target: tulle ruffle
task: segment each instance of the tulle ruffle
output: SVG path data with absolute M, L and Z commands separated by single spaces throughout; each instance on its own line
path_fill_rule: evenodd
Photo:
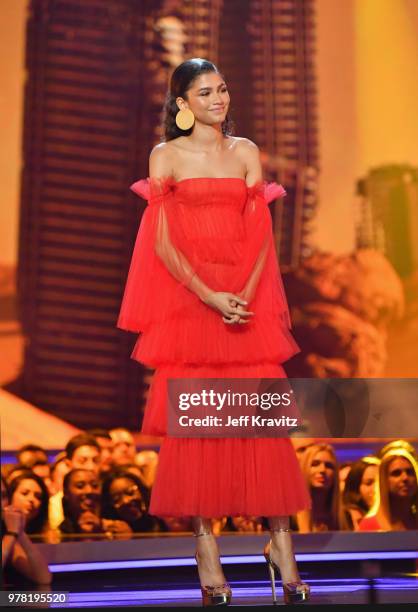
M 163 436 L 167 435 L 167 380 L 172 379 L 180 379 L 195 378 L 199 379 L 212 378 L 271 378 L 275 379 L 287 377 L 281 365 L 271 363 L 258 364 L 232 364 L 220 366 L 206 364 L 196 366 L 179 364 L 159 367 L 153 375 L 150 387 L 141 431 L 145 434 Z
M 263 516 L 289 516 L 311 506 L 309 495 L 293 448 L 289 439 L 258 438 L 252 439 L 185 439 L 165 438 L 160 449 L 157 477 L 153 489 L 150 512 L 158 516 L 192 516 L 215 517 L 244 515 Z
M 193 316 L 163 321 L 149 328 L 146 333 L 139 335 L 131 356 L 132 358 L 153 368 L 177 363 L 192 364 L 218 364 L 283 363 L 299 352 L 300 349 L 287 326 L 276 317 L 265 317 L 257 313 L 252 320 L 244 325 L 231 326 L 224 323 L 219 315 L 214 312 L 200 317 Z

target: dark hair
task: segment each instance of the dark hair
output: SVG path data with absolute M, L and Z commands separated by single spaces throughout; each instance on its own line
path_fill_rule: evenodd
M 350 508 L 357 507 L 364 513 L 368 512 L 369 508 L 363 499 L 360 493 L 360 487 L 364 472 L 372 464 L 362 460 L 358 460 L 352 464 L 350 471 L 345 481 L 345 485 L 342 498 L 343 504 L 345 508 Z
M 211 62 L 205 59 L 199 58 L 192 58 L 183 62 L 175 68 L 171 76 L 169 89 L 167 93 L 163 111 L 163 129 L 164 135 L 163 140 L 168 141 L 172 140 L 180 136 L 189 136 L 193 130 L 193 126 L 188 130 L 182 130 L 176 125 L 175 118 L 179 109 L 176 103 L 176 98 L 181 97 L 187 100 L 187 92 L 196 78 L 205 73 L 214 72 L 218 73 L 224 78 L 216 66 Z M 222 132 L 225 136 L 233 133 L 233 123 L 227 114 L 222 124 Z
M 48 518 L 49 492 L 43 480 L 37 475 L 30 470 L 27 470 L 15 478 L 10 482 L 8 487 L 9 491 L 9 498 L 11 503 L 14 494 L 20 483 L 24 480 L 33 480 L 39 485 L 42 495 L 41 503 L 38 514 L 30 523 L 26 523 L 25 530 L 26 534 L 38 534 L 43 532 L 47 524 Z
M 18 449 L 16 453 L 16 457 L 19 463 L 21 461 L 20 456 L 25 452 L 30 452 L 37 453 L 41 452 L 45 454 L 45 455 L 47 459 L 47 453 L 45 449 L 38 445 L 32 444 L 26 444 Z
M 42 447 L 38 445 L 32 444 L 26 444 L 19 448 L 17 452 L 17 456 L 21 453 L 27 451 L 31 451 L 36 452 L 41 451 L 47 454 L 45 449 Z
M 149 489 L 144 484 L 136 475 L 122 467 L 122 468 L 113 470 L 107 475 L 103 481 L 102 494 L 102 515 L 104 518 L 117 520 L 120 519 L 116 509 L 114 508 L 112 499 L 110 493 L 110 488 L 114 480 L 122 478 L 127 478 L 137 485 L 141 494 L 142 499 L 145 504 L 146 512 L 148 512 L 149 502 Z
M 6 476 L 7 481 L 8 483 L 9 479 L 13 474 L 14 473 L 20 471 L 27 471 L 32 469 L 28 467 L 28 466 L 20 464 L 15 464 L 9 469 Z
M 113 440 L 112 439 L 108 430 L 99 428 L 93 428 L 95 429 L 90 429 L 85 432 L 87 434 L 94 437 L 95 438 L 104 438 L 109 440 Z
M 70 439 L 66 446 L 65 451 L 68 459 L 71 460 L 74 454 L 77 449 L 83 446 L 91 446 L 97 448 L 100 452 L 100 446 L 96 440 L 93 436 L 86 433 L 82 433 L 74 436 Z

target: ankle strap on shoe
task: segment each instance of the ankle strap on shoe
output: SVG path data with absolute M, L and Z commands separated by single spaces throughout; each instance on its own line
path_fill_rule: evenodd
M 203 531 L 197 534 L 192 534 L 196 537 L 199 537 L 207 535 L 213 535 L 211 531 Z

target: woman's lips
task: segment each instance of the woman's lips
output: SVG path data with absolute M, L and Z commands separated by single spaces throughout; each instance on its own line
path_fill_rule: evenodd
M 222 112 L 224 111 L 224 107 L 219 107 L 211 110 L 213 111 L 211 112 Z

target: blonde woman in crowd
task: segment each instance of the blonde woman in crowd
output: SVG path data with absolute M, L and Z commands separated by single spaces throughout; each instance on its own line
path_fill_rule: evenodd
M 386 531 L 405 530 L 413 530 L 418 529 L 418 466 L 414 455 L 404 448 L 395 447 L 385 453 L 382 458 L 379 469 L 378 492 L 375 503 L 366 517 L 360 521 L 359 530 L 364 531 L 371 531 L 382 530 Z
M 299 512 L 296 516 L 297 524 L 299 532 L 325 531 L 340 529 L 340 498 L 338 472 L 338 464 L 333 447 L 328 444 L 313 444 L 306 449 L 300 458 L 300 465 L 310 492 L 312 501 L 312 510 Z

